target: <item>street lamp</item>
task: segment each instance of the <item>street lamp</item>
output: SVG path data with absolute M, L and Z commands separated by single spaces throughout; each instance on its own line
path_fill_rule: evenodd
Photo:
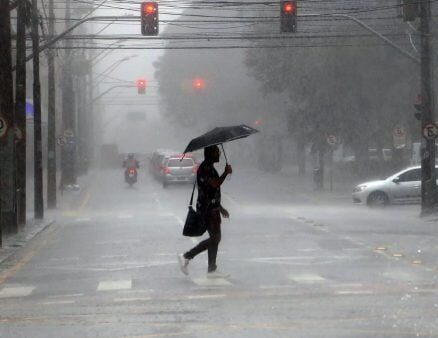
M 138 56 L 139 55 L 136 54 L 128 56 L 116 61 L 108 67 L 101 73 L 97 75 L 97 77 L 93 80 L 95 81 L 101 76 L 107 75 L 107 73 L 109 73 L 113 71 L 122 63 Z

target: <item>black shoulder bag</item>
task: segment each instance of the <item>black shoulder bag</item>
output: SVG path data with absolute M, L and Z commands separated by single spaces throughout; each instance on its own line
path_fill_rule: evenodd
M 205 221 L 201 215 L 196 211 L 192 207 L 195 188 L 196 186 L 196 177 L 195 180 L 189 206 L 188 207 L 188 212 L 184 226 L 183 231 L 183 236 L 194 237 L 202 236 L 206 232 L 207 228 Z

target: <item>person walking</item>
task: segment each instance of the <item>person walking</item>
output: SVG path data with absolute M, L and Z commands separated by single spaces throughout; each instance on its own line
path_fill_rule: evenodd
M 221 239 L 221 215 L 226 218 L 229 218 L 229 213 L 221 204 L 221 192 L 220 188 L 227 176 L 232 173 L 232 169 L 230 165 L 226 165 L 223 173 L 220 177 L 213 164 L 218 163 L 220 158 L 221 153 L 218 147 L 215 145 L 204 148 L 204 160 L 199 167 L 197 174 L 198 196 L 196 208 L 201 217 L 206 223 L 209 237 L 184 254 L 179 254 L 178 259 L 181 270 L 185 275 L 188 275 L 188 264 L 193 258 L 203 251 L 208 250 L 208 265 L 207 278 L 224 278 L 229 276 L 217 270 L 216 261 L 219 243 Z

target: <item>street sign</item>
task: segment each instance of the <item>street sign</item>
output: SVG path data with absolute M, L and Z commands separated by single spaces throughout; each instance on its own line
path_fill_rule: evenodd
M 327 138 L 327 143 L 330 145 L 336 145 L 337 141 L 337 139 L 335 135 L 328 135 Z
M 393 135 L 397 137 L 405 137 L 406 135 L 406 131 L 404 127 L 396 127 L 395 129 L 394 127 Z
M 8 129 L 8 126 L 6 120 L 2 117 L 0 117 L 0 138 L 4 136 L 6 133 Z
M 401 149 L 405 147 L 406 145 L 406 139 L 407 133 L 405 128 L 401 126 L 398 126 L 394 128 L 393 133 L 393 143 L 395 148 L 397 149 Z
M 66 142 L 66 138 L 63 136 L 58 136 L 56 141 L 59 146 L 64 146 Z
M 438 134 L 438 129 L 437 125 L 433 123 L 429 123 L 429 124 L 424 125 L 423 130 L 423 136 L 427 139 L 431 140 L 437 138 Z

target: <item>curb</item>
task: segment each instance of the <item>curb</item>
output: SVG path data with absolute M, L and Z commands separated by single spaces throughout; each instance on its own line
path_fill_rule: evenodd
M 45 220 L 37 221 L 33 220 L 23 228 L 19 233 L 6 237 L 3 241 L 3 246 L 0 250 L 0 265 L 4 263 L 8 258 L 22 248 L 37 235 L 56 222 L 56 220 Z

